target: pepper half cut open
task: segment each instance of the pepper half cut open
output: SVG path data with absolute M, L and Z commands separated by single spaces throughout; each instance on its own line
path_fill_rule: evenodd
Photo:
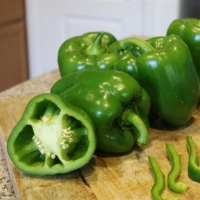
M 96 141 L 93 124 L 89 116 L 82 110 L 72 106 L 65 101 L 65 104 L 60 97 L 54 94 L 41 94 L 30 100 L 22 116 L 10 134 L 7 144 L 7 151 L 14 165 L 20 170 L 26 173 L 34 175 L 51 175 L 65 173 L 78 169 L 90 161 L 93 155 L 96 147 Z

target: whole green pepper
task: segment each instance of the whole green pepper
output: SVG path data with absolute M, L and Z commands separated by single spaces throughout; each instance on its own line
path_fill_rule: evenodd
M 67 75 L 56 82 L 51 89 L 51 93 L 59 95 L 64 101 L 68 101 L 73 105 L 82 109 L 88 114 L 94 123 L 96 128 L 97 142 L 97 148 L 102 151 L 110 153 L 122 153 L 131 149 L 137 140 L 137 145 L 146 145 L 148 142 L 148 116 L 150 105 L 150 99 L 147 93 L 140 86 L 134 78 L 123 72 L 112 70 L 90 69 L 92 70 L 83 70 Z
M 192 59 L 191 54 L 186 44 L 177 36 L 170 35 L 172 36 L 150 38 L 146 41 L 138 38 L 128 38 L 116 42 L 109 46 L 109 52 L 118 54 L 120 57 L 114 67 L 117 70 L 126 72 L 136 79 L 142 87 L 146 90 L 150 97 L 152 105 L 151 108 L 154 113 L 172 125 L 177 126 L 181 126 L 188 122 L 195 109 L 198 102 L 200 91 L 199 80 Z
M 200 20 L 195 18 L 187 18 L 183 19 L 176 19 L 173 21 L 172 21 L 167 30 L 167 35 L 169 35 L 174 34 L 179 36 L 188 46 L 191 52 L 193 59 L 198 75 L 199 79 L 200 77 L 200 35 Z
M 20 170 L 28 174 L 42 176 L 66 173 L 77 169 L 89 162 L 93 155 L 96 148 L 96 137 L 93 123 L 88 115 L 84 111 L 69 104 L 67 101 L 63 102 L 59 96 L 52 94 L 41 94 L 31 99 L 28 104 L 21 118 L 12 131 L 7 142 L 7 151 L 14 165 Z
M 116 41 L 116 39 L 112 34 L 105 32 L 89 32 L 79 36 L 77 36 L 70 38 L 63 42 L 59 49 L 58 54 L 58 63 L 61 76 L 64 76 L 68 74 L 76 71 L 79 70 L 91 68 L 98 68 L 107 69 L 112 68 L 118 57 L 117 55 L 108 54 L 107 52 L 109 45 Z

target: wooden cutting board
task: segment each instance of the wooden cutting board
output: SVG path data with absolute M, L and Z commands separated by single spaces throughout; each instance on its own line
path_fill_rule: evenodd
M 13 127 L 17 122 L 21 116 L 27 103 L 31 97 L 14 98 L 10 99 L 0 100 L 0 114 L 1 140 L 10 174 L 16 195 L 18 199 L 29 200 L 52 200 L 59 200 L 68 199 L 72 200 L 76 199 L 99 200 L 124 200 L 128 199 L 135 200 L 151 200 L 151 188 L 154 182 L 152 174 L 148 164 L 148 155 L 154 156 L 166 177 L 171 167 L 170 163 L 167 159 L 165 145 L 167 142 L 173 144 L 178 153 L 182 155 L 181 159 L 183 166 L 180 180 L 187 182 L 189 186 L 188 190 L 183 194 L 173 194 L 166 186 L 163 196 L 165 198 L 173 195 L 174 196 L 181 200 L 196 200 L 200 199 L 200 183 L 197 183 L 190 180 L 187 175 L 187 165 L 188 153 L 186 147 L 186 135 L 192 135 L 198 151 L 200 151 L 200 110 L 195 111 L 192 122 L 189 126 L 179 130 L 163 130 L 155 128 L 151 128 L 149 132 L 150 137 L 148 145 L 142 148 L 136 148 L 131 152 L 125 155 L 118 156 L 100 155 L 99 154 L 94 156 L 89 163 L 79 170 L 77 170 L 68 174 L 49 177 L 35 177 L 26 175 L 17 170 L 10 161 L 6 151 L 6 142 Z

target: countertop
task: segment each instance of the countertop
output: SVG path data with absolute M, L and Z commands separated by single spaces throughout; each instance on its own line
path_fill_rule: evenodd
M 27 177 L 20 178 L 19 185 L 23 186 L 23 195 L 27 199 L 40 199 L 49 199 L 50 195 L 54 199 L 61 199 L 65 198 L 72 199 L 107 199 L 111 200 L 122 199 L 137 199 L 150 200 L 150 191 L 153 184 L 153 179 L 152 174 L 148 165 L 148 155 L 155 156 L 160 165 L 163 172 L 166 177 L 170 169 L 170 163 L 166 156 L 166 152 L 165 148 L 166 142 L 173 144 L 180 155 L 187 155 L 188 153 L 186 146 L 186 135 L 189 135 L 193 137 L 195 142 L 200 141 L 200 107 L 198 107 L 193 116 L 192 123 L 184 128 L 170 130 L 150 128 L 149 143 L 145 147 L 139 148 L 136 147 L 132 152 L 122 156 L 94 156 L 89 164 L 73 174 L 65 175 L 60 177 L 53 180 L 48 179 L 43 183 L 38 184 L 40 179 L 30 179 Z M 0 93 L 0 100 L 5 99 L 10 99 L 16 97 L 26 97 L 31 95 L 35 95 L 49 91 L 51 87 L 60 77 L 58 69 L 28 81 L 22 83 Z M 4 146 L 0 146 L 0 200 L 15 200 L 16 198 L 9 174 L 3 151 Z M 199 183 L 193 181 L 188 177 L 187 168 L 187 156 L 182 156 L 182 165 L 183 167 L 180 179 L 189 184 L 189 188 L 184 194 L 176 195 L 166 188 L 165 193 L 166 197 L 175 196 L 181 200 L 192 200 L 200 199 L 200 192 L 199 194 L 200 187 Z M 5 113 L 4 109 L 1 107 L 0 112 Z M 0 122 L 5 121 L 3 116 Z M 68 188 L 67 197 L 65 193 Z M 13 106 L 11 110 L 14 112 Z M 68 177 L 66 182 L 64 179 Z M 29 196 L 25 195 L 29 192 Z M 10 114 L 10 109 L 8 113 Z
M 22 96 L 35 95 L 46 92 L 49 92 L 50 86 L 61 77 L 58 70 L 55 70 L 40 76 L 33 79 L 28 80 L 22 83 L 11 88 L 0 93 L 0 99 L 4 99 L 9 98 Z M 0 199 L 5 200 L 13 200 L 15 199 L 15 195 L 11 182 L 9 175 L 7 166 L 2 149 L 1 144 L 0 142 Z

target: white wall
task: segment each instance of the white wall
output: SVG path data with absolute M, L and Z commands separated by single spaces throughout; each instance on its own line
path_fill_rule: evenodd
M 68 0 L 26 0 L 27 31 L 30 79 L 57 68 L 57 55 L 58 49 L 62 42 L 68 38 L 77 35 L 90 31 L 107 31 L 115 35 L 119 39 L 130 36 L 148 36 L 146 37 L 161 35 L 165 35 L 167 27 L 172 20 L 179 17 L 179 10 L 180 0 L 100 0 L 102 1 L 95 0 L 91 1 L 77 0 L 72 1 Z

